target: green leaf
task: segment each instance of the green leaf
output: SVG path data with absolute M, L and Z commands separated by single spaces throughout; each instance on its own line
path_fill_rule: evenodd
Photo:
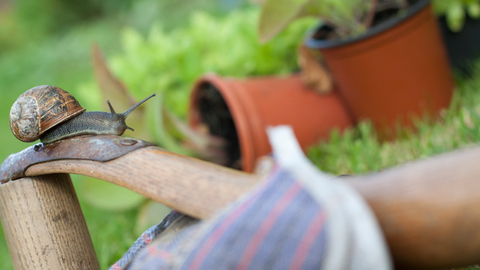
M 452 2 L 452 3 L 448 8 L 446 14 L 446 18 L 447 24 L 449 28 L 451 31 L 456 32 L 460 31 L 463 27 L 465 18 L 465 13 L 462 4 L 459 2 Z
M 446 12 L 450 3 L 450 1 L 446 0 L 433 0 L 432 3 L 433 8 L 436 15 L 439 16 L 445 15 Z
M 267 0 L 264 4 L 260 18 L 259 25 L 259 32 L 260 42 L 264 43 L 269 40 L 285 28 L 291 21 L 295 19 L 300 15 L 301 15 L 305 4 L 309 2 L 309 0 Z
M 181 145 L 172 135 L 167 129 L 163 113 L 164 108 L 162 95 L 159 94 L 155 106 L 148 106 L 148 115 L 147 119 L 149 128 L 152 135 L 161 147 L 173 152 L 184 155 L 191 156 L 194 154 L 193 152 L 188 150 Z
M 467 11 L 470 17 L 474 19 L 476 19 L 480 18 L 480 3 L 478 2 L 471 2 L 467 4 Z
M 103 96 L 108 99 L 114 104 L 118 106 L 126 107 L 128 108 L 136 103 L 132 97 L 130 96 L 128 91 L 123 83 L 113 75 L 108 66 L 102 52 L 97 44 L 92 45 L 92 53 L 93 65 L 96 78 Z
M 139 32 L 132 28 L 126 28 L 122 33 L 122 38 L 121 36 L 123 48 L 128 52 L 133 52 L 137 51 L 142 48 L 141 47 L 143 42 L 144 42 L 143 38 Z
M 92 48 L 92 56 L 95 75 L 104 100 L 109 100 L 115 110 L 119 113 L 128 109 L 136 103 L 130 92 L 122 81 L 115 77 L 108 66 L 103 54 L 98 45 L 94 44 Z M 126 134 L 144 140 L 150 141 L 151 139 L 146 130 L 144 118 L 143 105 L 135 110 L 129 115 L 127 123 L 135 123 L 131 125 L 135 131 L 132 135 L 131 131 L 127 131 Z M 104 108 L 108 113 L 109 107 L 103 102 Z
M 80 193 L 82 198 L 89 204 L 95 207 L 111 211 L 124 211 L 132 209 L 139 206 L 146 199 L 141 195 L 136 193 L 128 189 L 108 182 L 93 178 L 85 177 L 80 185 Z
M 371 1 L 357 0 L 344 0 L 340 1 L 336 0 L 280 0 L 267 0 L 263 7 L 259 25 L 259 34 L 261 42 L 265 42 L 280 32 L 292 21 L 301 17 L 314 16 L 335 26 L 335 30 L 341 37 L 359 34 L 366 30 L 362 20 L 366 15 L 371 7 Z

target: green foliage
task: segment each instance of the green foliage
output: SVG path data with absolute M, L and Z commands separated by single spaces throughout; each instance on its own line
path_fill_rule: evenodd
M 138 237 L 139 235 L 134 232 L 135 226 L 135 220 L 138 213 L 137 209 L 119 212 L 114 212 L 107 210 L 103 210 L 85 203 L 83 200 L 80 200 L 81 207 L 84 214 L 89 231 L 93 241 L 94 246 L 100 265 L 101 269 L 107 269 L 120 258 Z M 82 182 L 74 179 L 75 186 L 77 187 Z M 2 269 L 6 269 L 3 264 L 7 259 L 2 260 Z
M 26 32 L 29 37 L 35 38 L 39 38 L 47 34 L 63 32 L 70 27 L 82 22 L 104 16 L 113 13 L 128 9 L 131 4 L 132 0 L 45 0 L 41 1 L 31 0 L 21 0 L 15 2 L 15 10 L 18 20 L 22 27 L 22 31 Z
M 121 42 L 124 53 L 110 58 L 110 63 L 114 74 L 123 81 L 137 98 L 155 92 L 164 94 L 166 105 L 178 115 L 184 116 L 187 108 L 188 93 L 195 80 L 205 73 L 214 72 L 222 75 L 239 77 L 248 76 L 291 73 L 297 66 L 296 49 L 311 21 L 300 21 L 289 28 L 273 42 L 267 45 L 260 45 L 255 29 L 259 11 L 250 9 L 232 12 L 227 18 L 218 19 L 200 11 L 193 15 L 187 27 L 166 32 L 160 23 L 152 27 L 147 37 L 143 37 L 139 32 L 131 28 L 125 29 L 122 34 Z
M 17 140 L 11 133 L 8 120 L 10 107 L 18 96 L 28 89 L 36 85 L 49 84 L 56 85 L 72 93 L 86 109 L 91 110 L 98 106 L 95 102 L 95 95 L 85 94 L 76 91 L 78 85 L 83 82 L 93 80 L 90 59 L 90 48 L 92 41 L 96 41 L 106 47 L 110 48 L 112 52 L 119 49 L 117 45 L 119 27 L 110 22 L 102 21 L 95 24 L 85 24 L 62 36 L 50 36 L 46 38 L 1 51 L 0 64 L 0 99 L 2 106 L 0 106 L 0 139 L 2 143 L 0 150 L 0 160 L 3 161 L 8 155 L 22 150 L 30 145 Z M 115 213 L 97 209 L 85 204 L 83 199 L 81 199 L 82 206 L 96 250 L 102 265 L 102 269 L 106 269 L 117 259 L 121 256 L 139 235 L 133 232 L 134 226 L 130 220 L 134 220 L 137 210 Z M 3 232 L 0 232 L 0 269 L 13 269 Z M 11 32 L 15 34 L 17 26 L 12 19 L 11 14 L 6 17 L 0 16 L 0 22 L 7 21 L 12 24 L 10 29 L 7 25 L 0 25 L 0 35 L 7 34 Z M 15 35 L 9 36 L 15 40 Z M 4 48 L 0 43 L 0 48 Z
M 0 13 L 0 52 L 4 52 L 20 46 L 28 41 L 28 37 L 23 33 L 21 26 L 17 23 L 17 19 L 13 13 L 6 11 Z
M 148 106 L 148 111 L 146 115 L 146 120 L 145 122 L 148 128 L 155 139 L 156 143 L 160 146 L 170 151 L 183 155 L 191 156 L 195 156 L 194 152 L 182 146 L 174 135 L 167 127 L 166 119 L 162 116 L 164 116 L 163 112 L 165 111 L 164 104 L 163 95 L 157 95 L 158 97 L 151 106 Z
M 256 0 L 262 3 L 262 11 L 259 22 L 259 34 L 261 42 L 266 42 L 284 29 L 289 24 L 299 18 L 306 17 L 315 17 L 333 27 L 334 32 L 338 38 L 345 38 L 351 36 L 356 36 L 362 33 L 375 24 L 374 19 L 376 13 L 382 11 L 394 9 L 398 11 L 397 14 L 401 15 L 409 6 L 408 0 Z
M 13 264 L 10 257 L 8 248 L 6 244 L 3 228 L 4 227 L 0 226 L 0 257 L 1 265 L 2 269 L 13 269 Z
M 151 27 L 152 23 L 161 19 L 164 29 L 169 30 L 176 28 L 184 28 L 190 21 L 184 18 L 190 18 L 194 13 L 202 10 L 216 17 L 222 17 L 229 16 L 231 11 L 246 6 L 248 0 L 164 0 L 160 1 L 146 0 L 137 0 L 132 3 L 132 7 L 126 16 L 123 16 L 123 19 L 127 20 L 129 25 L 140 31 L 142 33 L 147 33 Z
M 112 211 L 123 211 L 137 208 L 139 205 L 145 201 L 145 197 L 126 188 L 93 178 L 84 177 L 77 191 L 82 194 L 83 199 L 89 204 L 102 209 Z
M 434 0 L 433 2 L 434 10 L 438 16 L 445 15 L 447 24 L 450 30 L 457 32 L 461 31 L 464 25 L 466 13 L 472 18 L 475 19 L 480 19 L 480 0 Z
M 336 26 L 337 31 L 341 36 L 354 35 L 364 32 L 368 27 L 363 20 L 369 10 L 372 6 L 373 1 L 355 0 L 325 0 L 321 1 L 315 0 L 265 0 L 262 6 L 262 12 L 259 24 L 259 33 L 261 42 L 266 42 L 285 28 L 288 24 L 297 19 L 302 17 L 311 16 L 316 17 L 329 23 Z

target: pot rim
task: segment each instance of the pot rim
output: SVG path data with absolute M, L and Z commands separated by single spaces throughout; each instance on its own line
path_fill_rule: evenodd
M 376 35 L 381 33 L 403 22 L 409 18 L 413 16 L 419 12 L 424 8 L 430 4 L 431 0 L 421 0 L 411 6 L 405 13 L 398 15 L 384 22 L 369 29 L 364 33 L 357 36 L 350 36 L 345 38 L 337 39 L 331 39 L 327 40 L 323 39 L 316 39 L 312 38 L 314 33 L 318 31 L 323 26 L 322 24 L 307 33 L 307 36 L 304 42 L 306 46 L 312 49 L 325 49 L 342 46 L 369 38 Z
M 215 87 L 222 97 L 226 104 L 232 116 L 237 135 L 240 152 L 240 156 L 242 163 L 242 170 L 248 172 L 252 172 L 254 168 L 255 156 L 255 150 L 253 146 L 253 141 L 251 128 L 248 114 L 245 110 L 244 106 L 244 102 L 238 101 L 242 99 L 239 95 L 239 91 L 236 91 L 235 86 L 228 82 L 229 77 L 223 77 L 215 73 L 207 73 L 198 78 L 193 87 L 193 91 L 191 93 L 189 113 L 188 112 L 189 123 L 192 124 L 199 120 L 194 117 L 200 117 L 199 115 L 195 116 L 191 113 L 197 108 L 196 96 L 197 96 L 202 85 L 209 84 Z

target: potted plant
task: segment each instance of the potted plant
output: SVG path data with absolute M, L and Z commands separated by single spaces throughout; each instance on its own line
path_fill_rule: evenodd
M 466 75 L 471 74 L 472 65 L 472 61 L 480 56 L 480 24 L 480 0 L 434 0 L 433 4 L 436 15 L 439 17 L 440 27 L 445 43 L 451 65 Z
M 260 22 L 260 37 L 264 41 L 275 35 L 287 24 L 296 18 L 313 14 L 321 19 L 320 27 L 309 33 L 305 41 L 307 47 L 320 52 L 334 80 L 334 84 L 350 109 L 356 120 L 368 119 L 372 121 L 381 133 L 388 137 L 393 136 L 397 125 L 412 126 L 412 118 L 426 115 L 433 115 L 449 105 L 454 87 L 453 79 L 441 35 L 430 2 L 426 0 L 373 0 L 369 1 L 351 0 L 283 0 L 284 4 L 281 9 L 278 0 L 266 0 L 263 4 L 263 11 Z
M 207 127 L 210 135 L 225 139 L 227 143 L 225 149 L 226 157 L 224 165 L 250 172 L 254 170 L 257 159 L 270 153 L 271 147 L 267 137 L 266 130 L 269 126 L 284 125 L 290 125 L 294 131 L 300 145 L 304 149 L 322 139 L 326 139 L 333 129 L 343 130 L 353 124 L 349 113 L 338 94 L 334 92 L 323 95 L 318 94 L 302 82 L 299 75 L 257 77 L 244 79 L 223 77 L 213 74 L 209 74 L 202 77 L 195 83 L 190 97 L 189 124 L 192 128 L 197 130 L 202 127 Z

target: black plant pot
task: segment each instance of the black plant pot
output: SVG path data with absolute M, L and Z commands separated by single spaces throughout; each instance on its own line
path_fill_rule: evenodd
M 465 22 L 464 28 L 459 32 L 452 32 L 447 26 L 445 17 L 443 16 L 439 18 L 442 35 L 445 42 L 447 52 L 451 65 L 465 75 L 471 75 L 472 71 L 472 63 L 480 57 L 480 19 L 472 19 L 467 16 Z

